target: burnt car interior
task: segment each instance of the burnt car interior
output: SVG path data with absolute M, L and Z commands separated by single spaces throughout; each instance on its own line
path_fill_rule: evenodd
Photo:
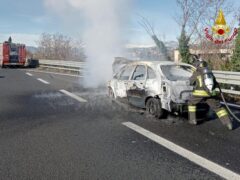
M 177 81 L 188 80 L 192 74 L 192 70 L 191 67 L 187 66 L 179 65 L 163 65 L 165 66 L 161 66 L 161 69 L 163 73 L 166 77 L 168 80 L 173 81 Z

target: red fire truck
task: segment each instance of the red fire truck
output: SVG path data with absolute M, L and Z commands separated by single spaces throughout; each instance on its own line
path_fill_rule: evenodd
M 9 66 L 24 66 L 26 61 L 26 47 L 24 44 L 20 44 L 12 43 L 12 41 L 11 36 L 8 41 L 4 41 L 6 42 L 0 44 L 0 64 L 2 67 Z

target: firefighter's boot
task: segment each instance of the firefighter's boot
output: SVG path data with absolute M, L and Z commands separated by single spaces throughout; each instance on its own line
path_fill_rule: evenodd
M 225 108 L 220 108 L 222 109 L 219 109 L 216 113 L 218 117 L 222 123 L 224 125 L 230 130 L 234 129 L 233 128 L 233 125 L 231 120 Z
M 188 107 L 188 120 L 189 124 L 196 125 L 197 125 L 196 112 L 196 106 L 190 105 Z

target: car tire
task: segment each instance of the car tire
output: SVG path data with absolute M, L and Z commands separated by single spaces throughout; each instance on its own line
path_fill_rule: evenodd
M 148 114 L 159 119 L 163 117 L 165 113 L 161 106 L 161 102 L 160 99 L 154 98 L 149 98 L 146 103 L 146 110 Z

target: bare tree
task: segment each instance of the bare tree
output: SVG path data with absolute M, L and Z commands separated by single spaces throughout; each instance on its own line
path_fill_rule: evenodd
M 195 37 L 199 39 L 197 40 L 198 48 L 204 52 L 216 52 L 214 53 L 209 53 L 205 55 L 204 55 L 206 60 L 208 60 L 210 64 L 211 64 L 213 69 L 218 69 L 218 70 L 222 69 L 226 70 L 229 65 L 229 56 L 223 55 L 220 51 L 227 50 L 231 50 L 233 46 L 232 42 L 223 44 L 214 44 L 214 43 L 207 40 L 203 31 L 206 27 L 212 27 L 214 24 L 218 15 L 220 9 L 223 9 L 225 17 L 230 16 L 234 17 L 231 22 L 227 22 L 227 23 L 233 31 L 234 29 L 233 27 L 237 20 L 238 20 L 237 15 L 238 14 L 232 1 L 226 0 L 216 0 L 214 1 L 210 1 L 208 2 L 207 11 L 205 11 L 201 19 L 198 30 L 198 36 Z
M 83 47 L 83 43 L 80 41 L 75 41 L 69 37 L 61 34 L 59 33 L 53 34 L 43 33 L 40 38 L 38 42 L 38 48 L 36 54 L 35 52 L 35 57 L 39 58 L 50 59 L 69 60 L 81 60 L 81 61 L 85 60 L 85 57 Z
M 202 1 L 196 0 L 176 0 L 178 6 L 180 10 L 175 16 L 175 20 L 180 27 L 180 28 L 186 32 L 186 36 L 190 39 L 196 32 L 198 28 L 201 18 L 206 11 L 209 0 L 200 0 Z
M 239 13 L 235 10 L 233 5 L 231 1 L 227 0 L 200 0 L 202 1 L 194 0 L 176 0 L 178 6 L 181 11 L 175 17 L 176 22 L 177 22 L 181 29 L 181 32 L 185 31 L 187 38 L 189 38 L 188 44 L 191 48 L 195 48 L 205 53 L 206 51 L 205 58 L 210 61 L 214 68 L 221 69 L 221 68 L 227 59 L 222 57 L 222 55 L 220 52 L 222 48 L 227 49 L 231 48 L 232 44 L 219 44 L 217 45 L 211 42 L 206 39 L 204 29 L 207 27 L 211 28 L 214 24 L 220 9 L 223 9 L 225 16 L 232 15 L 239 18 Z M 234 21 L 227 23 L 232 27 L 235 23 L 237 18 L 234 18 Z M 207 53 L 212 51 L 216 53 Z
M 41 35 L 40 40 L 38 42 L 38 49 L 36 55 L 37 56 L 41 58 L 51 57 L 52 55 L 52 39 L 50 34 L 44 33 L 42 34 Z
M 144 28 L 148 35 L 152 38 L 156 45 L 159 51 L 161 59 L 168 60 L 170 60 L 170 57 L 169 57 L 167 49 L 163 41 L 160 40 L 157 36 L 155 32 L 154 27 L 152 23 L 150 23 L 148 19 L 142 16 L 140 16 L 141 20 L 139 22 L 140 25 Z
M 181 56 L 182 61 L 186 63 L 190 63 L 190 54 L 189 45 L 193 35 L 197 32 L 199 32 L 197 30 L 201 17 L 203 14 L 206 8 L 206 4 L 207 0 L 200 0 L 202 1 L 194 0 L 176 0 L 177 6 L 178 6 L 180 10 L 178 14 L 176 14 L 175 19 L 178 25 L 180 26 L 181 30 L 181 34 L 179 38 L 178 37 L 179 47 L 179 52 Z
M 197 38 L 197 40 L 201 39 L 204 35 L 204 27 L 211 27 L 214 23 L 220 9 L 224 9 L 224 13 L 229 16 L 229 14 L 237 11 L 232 7 L 234 7 L 232 3 L 228 0 L 200 0 L 202 1 L 196 0 L 176 0 L 178 6 L 180 11 L 176 14 L 174 19 L 181 29 L 184 29 L 191 42 L 195 42 Z

